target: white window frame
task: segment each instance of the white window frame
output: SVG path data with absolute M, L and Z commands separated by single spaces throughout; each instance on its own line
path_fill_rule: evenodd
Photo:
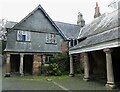
M 31 41 L 31 32 L 19 30 L 17 30 L 17 41 L 25 42 L 30 41 Z M 23 36 L 25 36 L 25 39 L 23 39 Z
M 54 34 L 46 34 L 46 43 L 51 44 L 56 44 L 57 43 L 56 40 L 56 35 Z

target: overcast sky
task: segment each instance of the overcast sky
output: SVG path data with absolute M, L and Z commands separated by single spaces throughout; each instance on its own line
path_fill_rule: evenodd
M 77 20 L 78 11 L 79 13 L 80 11 L 83 15 L 84 20 L 85 18 L 86 23 L 88 23 L 93 20 L 93 18 L 95 10 L 94 10 L 96 2 L 100 3 L 99 4 L 101 14 L 106 13 L 104 12 L 108 12 L 112 9 L 108 8 L 108 4 L 114 0 L 0 0 L 0 19 L 3 18 L 7 19 L 8 20 L 18 22 L 23 19 L 26 15 L 36 8 L 40 3 L 42 6 L 48 14 L 52 19 L 54 21 L 58 21 L 65 22 L 69 23 L 76 24 Z

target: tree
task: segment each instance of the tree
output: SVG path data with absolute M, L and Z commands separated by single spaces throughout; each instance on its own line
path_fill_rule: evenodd
M 6 26 L 7 20 L 5 19 L 1 19 L 0 22 L 0 40 L 6 40 L 6 35 L 7 31 L 6 30 Z

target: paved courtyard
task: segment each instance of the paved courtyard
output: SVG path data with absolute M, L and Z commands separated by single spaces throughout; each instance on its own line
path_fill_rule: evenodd
M 104 85 L 106 83 L 103 81 L 92 81 L 86 82 L 82 80 L 83 75 L 79 75 L 75 77 L 64 77 L 60 79 L 61 78 L 56 79 L 58 78 L 54 78 L 51 80 L 52 79 L 48 77 L 48 81 L 47 79 L 32 79 L 32 77 L 17 77 L 19 76 L 13 77 L 15 76 L 8 78 L 4 78 L 3 76 L 2 81 L 2 90 L 35 90 L 33 91 L 38 90 L 63 90 L 61 91 L 65 90 L 65 92 L 68 91 L 72 92 L 74 90 L 109 90 L 107 89 L 106 89 Z M 120 91 L 120 90 L 117 89 L 116 91 Z
M 33 80 L 29 79 L 15 78 L 7 78 L 5 79 L 4 77 L 3 82 L 2 89 L 5 90 L 69 90 L 67 91 L 72 90 L 105 90 L 107 89 L 103 86 L 105 85 L 101 83 L 91 82 L 84 82 L 83 80 L 76 77 L 72 78 L 68 77 L 69 78 L 57 79 L 53 79 L 49 81 L 50 80 Z
M 93 81 L 87 82 L 83 81 L 82 78 L 78 77 L 72 77 L 71 79 L 71 77 L 60 79 L 44 80 L 36 80 L 20 78 L 16 77 L 18 78 L 3 78 L 2 89 L 3 90 L 63 90 L 72 92 L 74 90 L 107 90 L 102 82 L 97 81 Z M 118 90 L 119 89 L 115 90 L 118 91 Z
M 60 90 L 64 91 L 63 90 L 72 92 L 74 90 L 109 90 L 107 89 L 106 89 L 104 85 L 105 85 L 105 81 L 100 81 L 96 80 L 87 82 L 83 81 L 83 75 L 79 75 L 74 77 L 69 77 L 69 76 L 61 78 L 62 79 L 58 78 L 56 78 L 50 79 L 48 76 L 48 80 L 43 78 L 44 79 L 31 79 L 34 77 L 27 77 L 29 78 L 23 77 L 13 76 L 9 78 L 4 78 L 4 77 L 3 75 L 2 77 L 2 72 L 4 76 L 5 71 L 5 68 L 0 67 L 0 90 L 35 90 L 33 91 L 38 90 Z M 117 89 L 116 91 L 120 91 L 120 90 Z M 1 59 L 0 57 L 0 61 L 1 63 Z M 3 73 L 2 71 L 3 69 Z

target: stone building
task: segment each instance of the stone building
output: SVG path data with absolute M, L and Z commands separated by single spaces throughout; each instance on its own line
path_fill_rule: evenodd
M 14 73 L 18 73 L 21 75 L 25 75 L 29 74 L 34 75 L 40 75 L 41 71 L 40 69 L 41 69 L 42 64 L 50 63 L 50 57 L 57 53 L 63 53 L 69 50 L 69 46 L 73 46 L 78 43 L 77 38 L 77 36 L 81 27 L 81 24 L 84 25 L 85 23 L 82 18 L 82 20 L 83 22 L 78 25 L 65 23 L 54 21 L 53 21 L 42 7 L 40 4 L 36 9 L 35 9 L 19 22 L 17 23 L 13 23 L 15 24 L 12 28 L 8 30 L 7 37 L 7 42 L 5 51 L 6 53 L 7 58 L 6 59 L 6 76 L 10 76 L 10 74 Z M 79 22 L 81 22 L 80 20 L 79 18 Z
M 79 34 L 78 39 L 81 40 L 78 45 L 74 46 L 75 47 L 70 48 L 69 52 L 70 58 L 70 75 L 73 76 L 75 67 L 73 65 L 74 60 L 73 59 L 74 54 L 76 54 L 80 56 L 80 64 L 83 64 L 84 72 L 84 80 L 87 81 L 94 77 L 98 77 L 103 79 L 101 80 L 106 80 L 106 87 L 113 88 L 115 88 L 115 83 L 120 81 L 120 71 L 119 73 L 120 67 L 119 68 L 120 61 L 120 56 L 119 58 L 120 52 L 120 38 L 119 31 L 120 33 L 119 27 L 120 29 L 119 20 L 120 9 L 118 9 L 110 13 L 106 14 L 106 13 L 101 15 L 99 11 L 98 3 L 96 3 L 95 13 L 94 18 L 95 18 L 91 23 L 86 25 L 81 29 Z

